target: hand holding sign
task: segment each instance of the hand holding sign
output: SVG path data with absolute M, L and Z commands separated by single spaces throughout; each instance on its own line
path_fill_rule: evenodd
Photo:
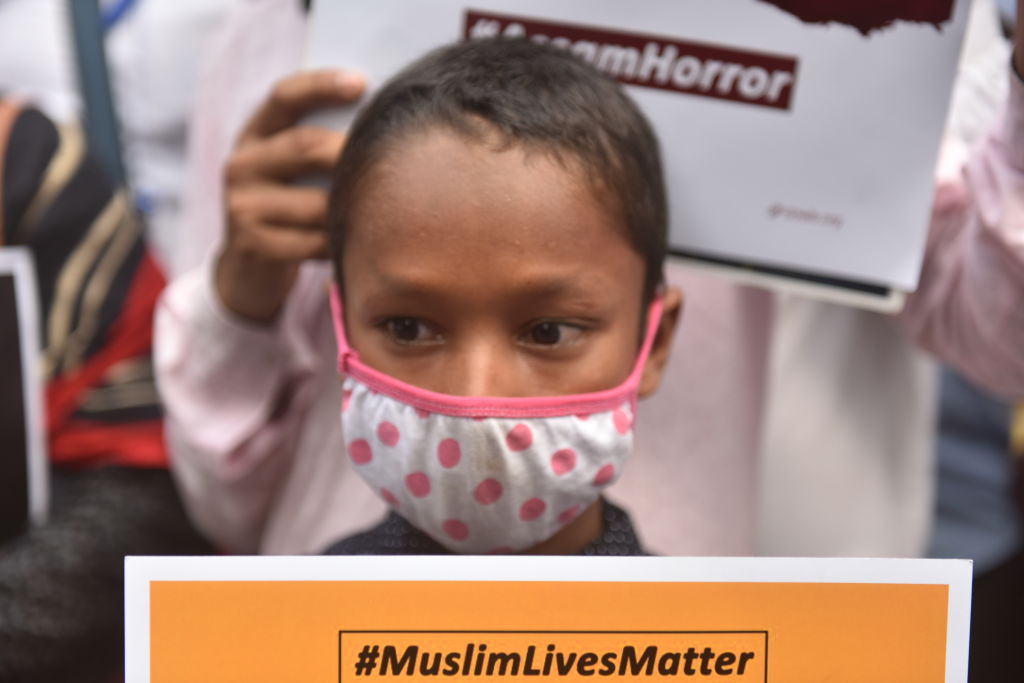
M 291 185 L 292 180 L 313 173 L 330 172 L 344 144 L 344 134 L 297 123 L 310 111 L 323 106 L 349 102 L 361 96 L 364 85 L 362 77 L 347 71 L 321 70 L 296 74 L 279 81 L 243 130 L 225 169 L 227 234 L 216 268 L 215 282 L 219 296 L 229 310 L 257 322 L 270 322 L 283 305 L 303 260 L 326 257 L 327 239 L 325 228 L 327 193 L 319 188 Z

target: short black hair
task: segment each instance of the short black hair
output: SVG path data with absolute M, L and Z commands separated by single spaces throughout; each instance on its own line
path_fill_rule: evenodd
M 549 154 L 562 163 L 575 162 L 597 187 L 601 196 L 616 199 L 631 243 L 645 260 L 644 300 L 648 301 L 662 282 L 666 250 L 667 206 L 658 142 L 648 121 L 616 82 L 565 50 L 523 39 L 494 38 L 457 43 L 430 52 L 388 81 L 357 116 L 334 174 L 328 223 L 331 240 L 331 255 L 341 285 L 341 258 L 348 210 L 359 182 L 383 153 L 409 133 L 443 126 L 475 140 L 497 132 L 503 145 L 524 146 Z

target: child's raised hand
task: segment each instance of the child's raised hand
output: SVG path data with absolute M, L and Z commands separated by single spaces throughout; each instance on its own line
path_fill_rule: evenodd
M 344 134 L 298 123 L 304 116 L 316 108 L 350 102 L 360 96 L 364 87 L 363 77 L 346 71 L 323 70 L 297 73 L 278 82 L 244 128 L 227 163 L 225 173 L 226 236 L 216 267 L 215 283 L 222 302 L 230 310 L 253 321 L 269 322 L 277 315 L 295 280 L 299 265 L 306 259 L 327 257 L 326 211 L 328 194 L 323 188 L 294 185 L 293 181 L 304 176 L 327 173 L 334 167 L 344 142 Z

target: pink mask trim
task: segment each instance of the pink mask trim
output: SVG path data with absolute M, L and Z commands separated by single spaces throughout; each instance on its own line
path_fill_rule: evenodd
M 458 396 L 429 391 L 401 381 L 374 369 L 361 362 L 356 351 L 349 346 L 344 329 L 342 302 L 336 285 L 332 284 L 330 295 L 333 322 L 339 350 L 338 361 L 338 372 L 358 380 L 373 390 L 419 409 L 430 412 L 459 417 L 507 417 L 512 418 L 584 415 L 617 409 L 626 399 L 635 404 L 636 394 L 644 368 L 660 323 L 663 303 L 660 295 L 655 296 L 649 307 L 644 340 L 632 371 L 623 383 L 611 389 L 585 394 L 532 397 L 496 397 Z

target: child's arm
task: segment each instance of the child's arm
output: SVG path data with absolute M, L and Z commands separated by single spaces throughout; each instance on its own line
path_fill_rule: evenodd
M 326 263 L 309 263 L 272 323 L 259 324 L 248 321 L 225 305 L 214 287 L 214 259 L 205 256 L 214 240 L 224 241 L 231 187 L 223 178 L 223 166 L 235 151 L 235 141 L 276 80 L 300 68 L 305 23 L 298 3 L 251 3 L 239 8 L 212 45 L 190 128 L 189 172 L 186 177 L 180 240 L 175 260 L 176 272 L 193 271 L 170 284 L 157 316 L 156 354 L 158 378 L 167 413 L 167 429 L 172 465 L 189 511 L 201 528 L 226 551 L 313 552 L 340 534 L 341 516 L 351 525 L 366 521 L 366 514 L 339 514 L 323 505 L 319 515 L 301 517 L 296 500 L 316 500 L 317 487 L 332 504 L 344 492 L 339 477 L 327 477 L 296 464 L 303 455 L 311 455 L 311 431 L 338 430 L 337 414 L 312 416 L 310 407 L 328 382 L 338 383 L 331 361 L 318 360 L 315 375 L 309 371 L 318 341 L 333 345 L 329 324 L 318 328 L 309 303 L 324 303 L 321 318 L 328 321 L 323 287 L 328 271 Z M 266 193 L 290 189 L 284 177 L 259 173 L 261 154 L 235 165 L 237 185 L 263 183 Z M 252 36 L 263 34 L 273 25 L 274 41 L 253 40 Z M 345 495 L 346 504 L 365 503 L 358 495 Z M 319 528 L 333 515 L 335 531 Z M 326 446 L 317 453 L 327 461 L 332 455 Z M 364 505 L 372 516 L 381 508 Z M 331 497 L 321 490 L 333 485 Z
M 1017 27 L 1013 63 L 1018 73 L 1010 73 L 1010 91 L 1004 117 L 974 151 L 958 176 L 941 180 L 937 188 L 931 230 L 918 291 L 910 297 L 902 318 L 918 343 L 960 369 L 968 378 L 1005 397 L 1024 397 L 1024 83 L 1018 75 L 1024 71 L 1024 53 L 1020 46 L 1024 25 L 1023 2 L 1018 2 Z
M 317 367 L 318 376 L 302 365 L 323 363 L 313 347 L 317 325 L 294 303 L 281 311 L 275 325 L 258 325 L 245 321 L 224 308 L 213 287 L 211 268 L 203 268 L 178 279 L 164 292 L 156 317 L 156 362 L 161 394 L 166 406 L 166 429 L 172 467 L 188 508 L 196 524 L 224 551 L 253 553 L 267 550 L 265 535 L 272 510 L 281 508 L 280 499 L 296 460 L 300 433 L 323 426 L 309 424 L 310 401 L 317 399 L 316 381 L 337 381 L 328 367 Z M 318 266 L 300 276 L 289 302 L 317 301 L 315 289 L 325 281 L 326 268 Z M 295 537 L 291 552 L 316 550 Z

